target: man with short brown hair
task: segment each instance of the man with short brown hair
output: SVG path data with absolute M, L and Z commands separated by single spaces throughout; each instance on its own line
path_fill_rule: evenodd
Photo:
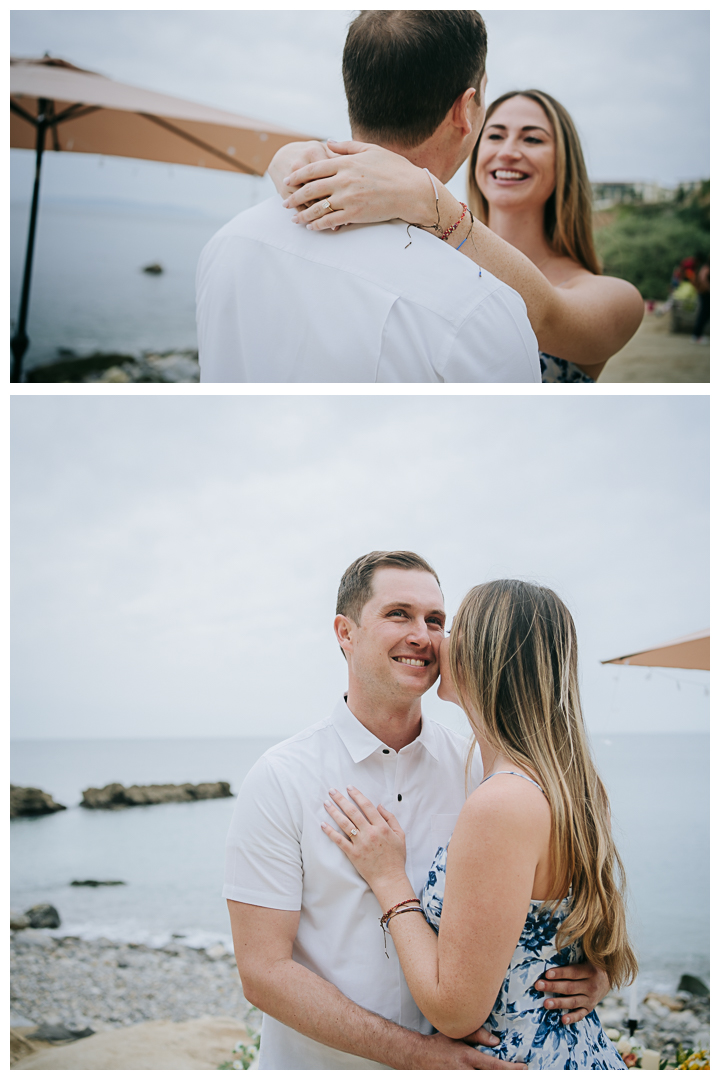
M 445 606 L 436 574 L 425 560 L 406 551 L 373 552 L 355 561 L 342 576 L 334 631 L 348 663 L 348 691 L 329 717 L 271 749 L 255 764 L 242 785 L 229 833 L 224 896 L 228 899 L 236 956 L 246 998 L 264 1012 L 260 1069 L 492 1069 L 523 1068 L 433 1032 L 410 995 L 390 938 L 385 955 L 377 901 L 363 879 L 321 829 L 329 789 L 354 784 L 376 804 L 391 805 L 407 836 L 407 873 L 416 890 L 423 888 L 435 851 L 448 840 L 465 799 L 467 739 L 422 716 L 420 699 L 438 678 L 438 649 L 444 636 Z M 554 991 L 584 995 L 580 1001 L 555 1000 L 555 1008 L 594 1006 L 608 987 L 581 967 L 575 983 L 557 982 Z M 488 1047 L 498 1041 L 483 1028 L 472 1039 Z M 479 784 L 483 766 L 475 754 L 471 785 Z
M 399 221 L 372 225 L 348 225 L 334 235 L 296 227 L 278 195 L 238 215 L 212 238 L 201 255 L 197 275 L 197 323 L 202 382 L 540 382 L 538 349 L 523 300 L 515 291 L 427 233 L 417 228 L 409 245 L 406 226 Z M 355 138 L 371 137 L 447 183 L 471 152 L 484 121 L 486 35 L 482 17 L 475 11 L 363 11 L 350 26 L 342 66 Z
M 434 569 L 420 556 L 412 552 L 404 551 L 374 551 L 355 560 L 346 570 L 341 579 L 338 591 L 336 607 L 336 615 L 345 615 L 359 625 L 361 618 L 361 611 L 373 594 L 373 576 L 376 570 L 382 567 L 391 567 L 420 570 L 432 574 L 439 585 L 439 579 Z
M 362 141 L 413 148 L 430 138 L 442 123 L 455 101 L 471 87 L 479 103 L 487 56 L 487 31 L 480 13 L 473 10 L 388 11 L 368 10 L 361 12 L 350 25 L 343 53 L 343 79 L 353 137 Z

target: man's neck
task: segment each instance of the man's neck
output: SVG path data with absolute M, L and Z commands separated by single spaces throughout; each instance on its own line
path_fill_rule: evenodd
M 352 137 L 361 141 L 372 142 L 399 155 L 404 157 L 413 164 L 420 168 L 427 169 L 443 183 L 447 183 L 456 172 L 459 164 L 457 146 L 451 148 L 447 144 L 447 137 L 441 139 L 435 135 L 417 146 L 412 148 L 386 141 L 373 140 L 357 134 Z
M 352 679 L 346 700 L 349 709 L 358 721 L 387 746 L 397 751 L 413 742 L 420 733 L 422 725 L 421 705 L 419 697 L 408 701 L 390 702 L 364 687 L 353 685 Z

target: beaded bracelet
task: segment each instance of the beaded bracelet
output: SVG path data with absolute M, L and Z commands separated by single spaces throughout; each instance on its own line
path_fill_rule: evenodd
M 441 240 L 445 241 L 458 227 L 468 212 L 468 206 L 461 202 L 460 204 L 463 208 L 463 212 L 459 219 L 443 233 L 440 237 Z
M 381 927 L 385 924 L 392 913 L 398 909 L 410 904 L 414 904 L 421 905 L 421 901 L 417 898 L 411 898 L 411 899 L 398 903 L 386 911 L 380 918 Z
M 474 226 L 474 216 L 471 210 L 469 211 L 471 220 L 470 227 L 469 231 L 465 238 L 458 246 L 455 250 L 458 252 L 470 237 L 472 233 Z
M 418 912 L 424 914 L 422 907 L 409 907 L 401 910 L 395 911 L 391 913 L 385 923 L 385 928 L 392 918 L 398 915 L 411 912 Z

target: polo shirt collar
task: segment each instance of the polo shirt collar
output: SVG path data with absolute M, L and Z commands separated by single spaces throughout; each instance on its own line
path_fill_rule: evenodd
M 385 745 L 357 719 L 348 707 L 344 696 L 336 705 L 331 715 L 331 722 L 342 740 L 352 759 L 356 764 L 367 758 L 373 753 Z M 419 736 L 407 748 L 420 744 L 438 761 L 437 736 L 432 724 L 428 723 L 423 720 Z

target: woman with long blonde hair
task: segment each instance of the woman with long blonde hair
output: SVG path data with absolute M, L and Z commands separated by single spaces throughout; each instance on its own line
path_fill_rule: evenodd
M 623 868 L 612 838 L 607 794 L 593 764 L 586 737 L 578 689 L 576 634 L 571 614 L 552 590 L 520 581 L 500 580 L 475 587 L 464 599 L 442 649 L 439 696 L 458 703 L 466 713 L 483 760 L 484 780 L 466 801 L 448 846 L 438 849 L 421 896 L 415 898 L 405 871 L 405 837 L 394 816 L 382 806 L 376 807 L 354 788 L 324 804 L 338 828 L 323 824 L 326 835 L 341 848 L 373 890 L 381 906 L 383 931 L 391 938 L 413 997 L 423 1014 L 444 1035 L 461 1040 L 483 1026 L 501 1038 L 498 1046 L 483 1052 L 540 1069 L 624 1069 L 624 1062 L 607 1038 L 594 1011 L 576 1023 L 564 1025 L 560 1016 L 547 1008 L 534 985 L 547 967 L 588 961 L 606 972 L 612 987 L 634 980 L 638 967 L 626 933 Z
M 625 280 L 604 276 L 593 244 L 591 192 L 579 137 L 569 113 L 550 95 L 537 89 L 505 93 L 488 107 L 485 122 L 470 160 L 467 208 L 425 169 L 418 168 L 406 156 L 364 142 L 291 144 L 279 151 L 268 170 L 289 209 L 294 210 L 297 223 L 318 230 L 399 218 L 434 234 L 517 291 L 525 301 L 529 319 L 538 340 L 543 382 L 595 382 L 607 361 L 631 339 L 643 317 L 644 305 L 638 290 Z M 479 101 L 483 108 L 484 80 Z

